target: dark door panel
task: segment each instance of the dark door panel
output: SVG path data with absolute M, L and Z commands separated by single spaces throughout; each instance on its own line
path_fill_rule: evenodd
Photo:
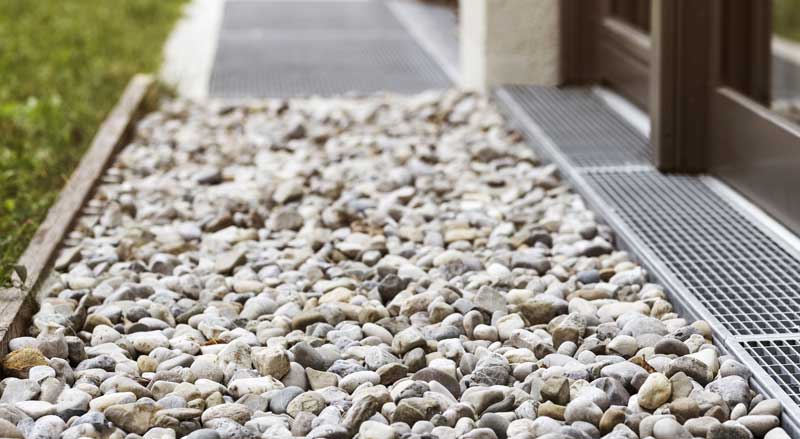
M 651 53 L 650 33 L 651 23 L 651 0 L 565 0 L 563 4 L 564 30 L 564 73 L 566 82 L 601 82 L 616 90 L 630 99 L 641 108 L 647 109 L 649 105 L 649 76 Z

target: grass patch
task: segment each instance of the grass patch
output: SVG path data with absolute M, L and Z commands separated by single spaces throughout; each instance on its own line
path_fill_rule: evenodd
M 0 141 L 0 284 L 8 283 L 11 267 L 20 255 L 89 144 L 99 125 L 117 101 L 130 78 L 136 73 L 156 71 L 162 57 L 161 47 L 174 22 L 180 15 L 182 0 L 1 0 L 0 5 Z
M 800 1 L 796 0 L 774 0 L 773 6 L 774 10 L 774 29 L 775 33 L 785 38 L 800 42 Z

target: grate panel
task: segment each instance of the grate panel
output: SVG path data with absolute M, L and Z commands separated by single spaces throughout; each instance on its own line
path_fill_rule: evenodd
M 357 29 L 365 31 L 403 30 L 402 25 L 382 2 L 368 1 L 329 1 L 293 0 L 281 1 L 237 0 L 227 2 L 222 24 L 222 32 L 268 29 L 282 31 L 294 31 L 327 30 L 332 31 Z
M 231 98 L 254 97 L 282 97 L 339 94 L 354 91 L 365 93 L 385 90 L 396 92 L 417 92 L 428 89 L 448 87 L 448 81 L 438 66 L 410 39 L 348 40 L 347 44 L 335 43 L 328 39 L 322 40 L 309 39 L 290 41 L 282 41 L 257 38 L 246 41 L 238 40 L 221 40 L 211 81 L 211 95 Z
M 533 117 L 546 134 L 556 142 L 561 150 L 577 168 L 607 166 L 648 165 L 650 161 L 648 142 L 645 138 L 606 106 L 604 102 L 590 90 L 583 88 L 571 88 L 559 89 L 548 87 L 508 86 L 504 88 L 526 112 Z
M 771 378 L 775 380 L 794 402 L 800 404 L 800 340 L 792 339 L 780 340 L 750 341 L 741 344 L 748 353 L 766 371 Z
M 605 173 L 587 173 L 586 178 L 611 204 L 615 211 L 674 274 L 734 336 L 800 334 L 800 262 L 718 196 L 698 178 L 687 176 L 665 176 L 653 170 L 621 174 Z
M 352 92 L 369 93 L 380 91 L 411 93 L 449 86 L 449 80 L 443 71 L 403 28 L 383 3 L 371 1 L 318 2 L 310 1 L 286 2 L 235 1 L 226 3 L 225 16 L 210 82 L 210 96 L 226 98 L 288 97 L 316 95 L 334 95 Z

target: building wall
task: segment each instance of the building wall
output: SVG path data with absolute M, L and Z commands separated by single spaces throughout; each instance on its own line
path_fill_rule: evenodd
M 560 13 L 559 0 L 460 0 L 460 36 L 463 83 L 465 87 L 485 90 L 493 85 L 506 84 L 557 85 L 560 81 Z

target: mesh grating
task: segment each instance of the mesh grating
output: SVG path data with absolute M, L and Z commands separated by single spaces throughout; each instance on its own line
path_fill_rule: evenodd
M 342 94 L 350 92 L 367 93 L 382 91 L 409 93 L 448 86 L 449 82 L 444 72 L 402 27 L 383 2 L 363 1 L 304 1 L 289 2 L 235 1 L 226 4 L 224 21 L 210 83 L 210 95 L 224 98 L 281 97 Z
M 222 31 L 260 30 L 265 29 L 284 31 L 292 31 L 327 30 L 331 31 L 356 29 L 365 31 L 380 30 L 403 30 L 402 25 L 382 2 L 368 1 L 338 1 L 340 2 L 303 0 L 273 1 L 251 0 L 234 0 L 226 3 L 222 26 Z
M 780 386 L 794 402 L 800 404 L 800 340 L 792 339 L 782 340 L 748 341 L 742 344 L 744 348 L 755 360 Z
M 498 97 L 535 146 L 559 164 L 578 190 L 605 215 L 608 221 L 619 226 L 620 237 L 638 251 L 654 273 L 664 278 L 676 292 L 675 298 L 693 314 L 701 313 L 723 337 L 718 341 L 753 371 L 755 384 L 767 394 L 780 400 L 784 408 L 782 424 L 791 437 L 800 437 L 800 328 L 800 259 L 729 201 L 700 176 L 662 175 L 646 159 L 647 142 L 630 129 L 592 128 L 598 124 L 625 123 L 589 91 L 514 87 L 506 87 Z
M 504 88 L 528 114 L 535 115 L 536 121 L 548 136 L 555 140 L 561 150 L 577 168 L 591 167 L 638 165 L 648 165 L 650 161 L 648 142 L 645 138 L 606 106 L 604 102 L 590 90 L 583 88 L 570 88 L 560 89 L 548 87 L 508 86 Z
M 669 176 L 653 171 L 620 174 L 594 173 L 585 176 L 589 181 L 613 207 L 616 212 L 679 279 L 734 336 L 791 334 L 800 334 L 800 262 L 793 257 L 717 195 L 698 178 L 687 176 Z

